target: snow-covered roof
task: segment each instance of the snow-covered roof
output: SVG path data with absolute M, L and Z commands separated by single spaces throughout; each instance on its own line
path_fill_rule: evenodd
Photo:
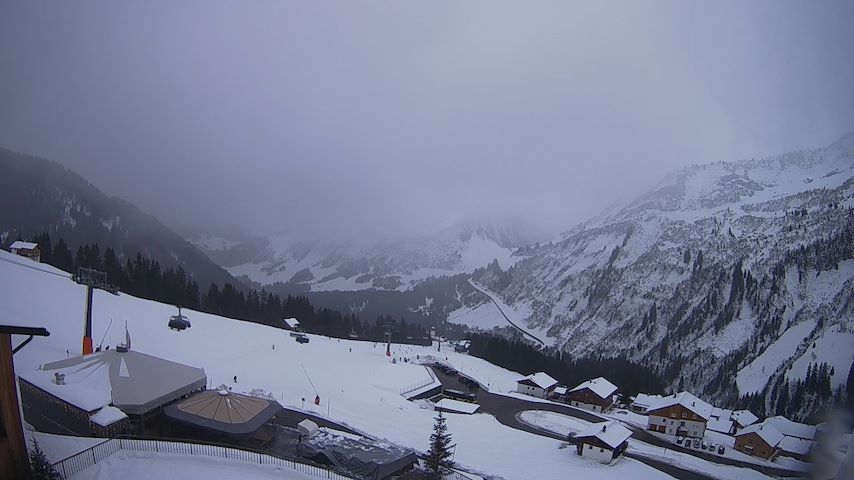
M 21 249 L 30 250 L 35 249 L 39 245 L 36 243 L 26 242 L 18 240 L 11 244 L 9 248 L 12 249 Z
M 733 413 L 732 410 L 719 408 L 720 407 L 713 407 L 710 417 L 723 420 L 730 420 Z
M 554 391 L 555 393 L 561 395 L 566 395 L 568 387 L 564 386 L 559 386 L 554 389 Z
M 778 445 L 778 448 L 785 452 L 803 455 L 808 454 L 814 443 L 811 441 L 785 435 Z
M 283 319 L 284 323 L 290 328 L 295 328 L 299 325 L 299 321 L 295 318 L 287 318 Z
M 90 416 L 90 420 L 102 426 L 108 426 L 123 419 L 127 418 L 126 414 L 117 408 L 112 406 L 105 406 L 94 414 Z
M 613 448 L 616 448 L 631 436 L 631 431 L 620 423 L 614 420 L 593 424 L 576 434 L 575 439 L 580 439 L 586 437 L 593 437 L 597 438 Z
M 470 414 L 474 413 L 481 407 L 477 404 L 445 398 L 436 403 L 434 407 L 453 412 Z
M 592 379 L 582 383 L 570 390 L 570 392 L 580 391 L 586 388 L 590 390 L 598 396 L 603 399 L 610 397 L 613 393 L 617 391 L 617 387 L 609 381 L 603 377 L 597 377 L 599 378 Z
M 642 393 L 639 393 L 631 403 L 637 407 L 646 408 L 664 397 L 661 395 L 650 395 Z
M 527 382 L 525 381 L 532 383 L 540 388 L 544 389 L 548 389 L 554 386 L 559 382 L 544 372 L 537 372 L 526 377 L 522 379 L 518 380 L 518 383 Z
M 20 374 L 21 378 L 41 389 L 87 412 L 91 412 L 111 404 L 129 414 L 140 414 L 206 386 L 207 380 L 204 370 L 134 351 L 122 352 L 107 350 L 87 355 L 80 356 L 45 364 L 41 370 Z M 65 384 L 59 386 L 55 380 L 55 373 L 64 374 Z
M 707 425 L 707 429 L 718 432 L 728 434 L 732 431 L 733 421 L 728 419 L 715 418 L 713 417 L 708 420 Z
M 758 417 L 754 414 L 748 410 L 738 410 L 734 411 L 731 417 L 739 426 L 744 427 L 754 424 L 758 421 Z
M 651 412 L 678 404 L 691 411 L 704 419 L 708 420 L 711 416 L 713 408 L 711 405 L 688 392 L 681 392 L 676 394 L 664 397 L 652 403 L 648 408 L 648 412 Z
M 297 426 L 298 431 L 303 435 L 312 436 L 319 432 L 319 428 L 317 424 L 313 421 L 307 418 L 298 423 Z
M 772 425 L 780 432 L 785 435 L 809 440 L 813 440 L 815 438 L 817 427 L 813 425 L 809 425 L 792 421 L 782 416 L 774 416 L 766 419 L 763 424 L 768 425 Z
M 771 447 L 776 447 L 783 439 L 785 436 L 772 426 L 760 424 L 755 424 L 744 428 L 739 432 L 734 435 L 737 437 L 755 432 L 764 441 Z

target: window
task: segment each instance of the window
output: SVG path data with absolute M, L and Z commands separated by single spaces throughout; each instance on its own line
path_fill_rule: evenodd
M 680 426 L 683 427 L 687 424 L 686 423 L 685 421 L 680 421 Z
M 604 453 L 604 449 L 602 448 L 600 448 L 600 453 Z
M 591 450 L 593 449 L 593 446 L 592 445 L 588 445 L 588 449 Z
M 682 418 L 687 418 L 687 414 L 686 412 L 682 412 Z
M 677 416 L 676 412 L 673 412 L 669 415 L 673 418 L 677 418 Z

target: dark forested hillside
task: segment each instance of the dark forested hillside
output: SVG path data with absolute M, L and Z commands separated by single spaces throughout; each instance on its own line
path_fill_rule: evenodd
M 29 238 L 47 231 L 54 239 L 62 238 L 72 252 L 84 244 L 97 243 L 103 248 L 111 247 L 119 262 L 123 263 L 141 253 L 145 258 L 157 260 L 164 267 L 181 267 L 200 284 L 236 282 L 226 271 L 209 260 L 205 254 L 154 218 L 122 199 L 107 196 L 77 174 L 52 161 L 6 150 L 0 148 L 0 201 L 4 206 L 0 211 L 0 244 L 4 247 L 18 238 Z

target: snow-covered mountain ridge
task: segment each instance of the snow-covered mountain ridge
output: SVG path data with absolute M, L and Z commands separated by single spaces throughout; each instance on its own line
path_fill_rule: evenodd
M 854 135 L 850 135 L 825 148 L 762 159 L 694 166 L 670 174 L 652 190 L 622 209 L 564 235 L 564 240 L 526 251 L 529 256 L 501 274 L 486 269 L 475 279 L 500 295 L 506 303 L 519 311 L 530 311 L 524 320 L 529 328 L 546 332 L 554 346 L 575 355 L 624 355 L 658 367 L 679 388 L 691 388 L 714 398 L 734 400 L 737 395 L 765 391 L 771 404 L 770 386 L 805 354 L 806 346 L 830 332 L 849 332 L 854 326 L 854 272 L 848 267 L 854 257 Z M 802 328 L 787 350 L 762 367 L 763 377 L 735 383 L 736 372 L 747 370 L 782 334 L 807 322 L 815 322 L 813 328 Z M 851 364 L 851 351 L 829 356 L 836 364 L 833 386 L 843 381 Z
M 335 290 L 363 290 L 373 288 L 384 290 L 407 290 L 427 278 L 471 272 L 497 259 L 503 268 L 508 268 L 524 257 L 518 249 L 543 238 L 525 229 L 491 222 L 462 222 L 431 235 L 425 235 L 361 244 L 342 242 L 327 242 L 305 241 L 292 234 L 280 234 L 237 241 L 209 235 L 196 236 L 192 241 L 207 252 L 210 257 L 236 277 L 244 276 L 262 285 L 291 282 L 308 286 L 314 291 Z

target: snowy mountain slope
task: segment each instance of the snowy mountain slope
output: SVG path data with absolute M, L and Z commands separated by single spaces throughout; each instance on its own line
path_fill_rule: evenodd
M 237 282 L 231 275 L 210 260 L 204 253 L 154 218 L 121 198 L 109 197 L 75 173 L 52 161 L 13 152 L 0 148 L 0 202 L 5 207 L 0 209 L 0 244 L 7 246 L 20 235 L 25 239 L 47 232 L 54 244 L 60 239 L 65 241 L 73 254 L 79 246 L 97 242 L 103 252 L 108 246 L 114 250 L 122 263 L 140 253 L 159 262 L 163 269 L 182 267 L 204 289 L 213 281 L 220 285 Z
M 113 346 L 124 339 L 123 325 L 127 322 L 134 350 L 204 368 L 212 387 L 227 383 L 237 391 L 263 390 L 288 407 L 303 408 L 302 398 L 314 398 L 313 382 L 322 401 L 319 407 L 305 401 L 305 408 L 381 438 L 426 452 L 435 413 L 423 401 L 409 402 L 399 394 L 402 388 L 430 378 L 423 366 L 398 361 L 401 356 L 436 354 L 433 348 L 393 344 L 395 363 L 385 356 L 383 347 L 370 342 L 347 341 L 311 335 L 309 344 L 296 344 L 283 330 L 187 310 L 183 311 L 192 320 L 192 327 L 182 332 L 171 331 L 166 324 L 175 307 L 122 294 L 117 297 L 97 290 L 94 300 L 93 337 Z M 454 460 L 467 468 L 508 479 L 529 476 L 531 464 L 537 465 L 538 478 L 565 478 L 567 474 L 597 480 L 622 476 L 641 479 L 669 478 L 663 474 L 627 457 L 607 467 L 559 449 L 560 442 L 505 427 L 488 414 L 448 415 L 447 424 L 457 446 Z M 46 327 L 52 335 L 35 339 L 15 356 L 15 366 L 18 373 L 35 370 L 44 363 L 61 359 L 80 349 L 85 288 L 71 281 L 65 272 L 0 251 L 0 315 L 18 325 Z M 442 355 L 468 372 L 488 372 L 483 381 L 513 389 L 519 375 L 466 355 L 442 351 Z M 114 319 L 112 330 L 106 331 L 110 319 Z M 15 337 L 12 343 L 19 344 L 24 338 Z M 238 383 L 231 381 L 236 374 Z
M 716 398 L 733 400 L 736 395 L 758 390 L 754 383 L 739 392 L 732 377 L 758 357 L 790 328 L 800 328 L 805 336 L 789 335 L 796 348 L 767 357 L 770 361 L 759 369 L 768 383 L 815 338 L 836 324 L 842 329 L 854 326 L 850 299 L 854 294 L 854 275 L 845 261 L 854 258 L 850 241 L 854 226 L 854 135 L 850 135 L 825 148 L 762 159 L 690 167 L 667 176 L 655 189 L 614 213 L 566 234 L 563 241 L 528 250 L 529 257 L 502 273 L 483 271 L 477 280 L 499 294 L 510 305 L 530 305 L 531 314 L 524 320 L 531 329 L 545 329 L 561 349 L 575 355 L 623 355 L 658 366 L 675 388 L 691 388 Z M 797 326 L 820 318 L 813 329 Z
M 497 259 L 502 267 L 509 268 L 522 258 L 518 249 L 543 238 L 541 234 L 534 234 L 532 228 L 485 222 L 462 222 L 433 234 L 362 244 L 337 243 L 306 241 L 293 234 L 277 234 L 262 238 L 254 238 L 238 242 L 220 237 L 201 235 L 192 241 L 236 277 L 244 276 L 263 285 L 291 282 L 308 286 L 314 291 L 379 289 L 386 290 L 406 290 L 428 278 L 471 272 Z

